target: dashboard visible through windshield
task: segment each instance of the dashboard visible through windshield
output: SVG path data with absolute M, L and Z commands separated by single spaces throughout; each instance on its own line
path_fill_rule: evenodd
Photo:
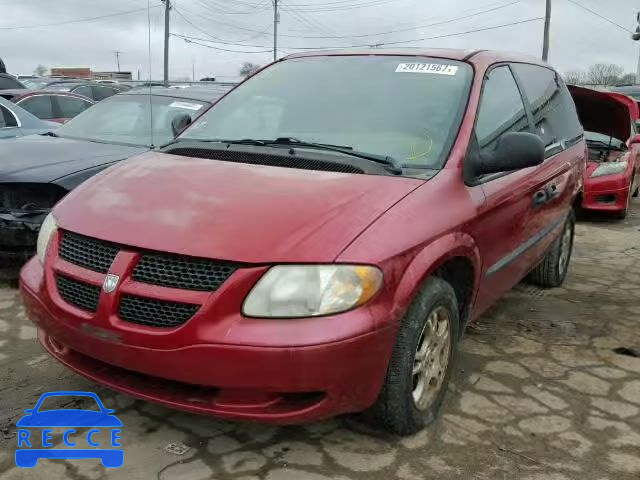
M 463 62 L 438 58 L 390 56 L 325 56 L 290 59 L 273 65 L 238 87 L 207 112 L 180 136 L 180 140 L 261 139 L 294 138 L 301 141 L 344 146 L 361 152 L 392 157 L 404 166 L 414 168 L 441 168 L 457 133 L 468 95 L 472 76 L 472 68 Z

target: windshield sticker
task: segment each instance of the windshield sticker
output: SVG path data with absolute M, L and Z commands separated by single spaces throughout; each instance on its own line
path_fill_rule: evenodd
M 396 69 L 395 73 L 418 73 L 439 74 L 452 76 L 457 74 L 458 66 L 444 64 L 424 63 L 400 63 Z
M 202 108 L 202 104 L 185 102 L 179 101 L 175 101 L 168 106 L 170 107 L 180 108 L 192 110 L 196 110 L 196 111 Z

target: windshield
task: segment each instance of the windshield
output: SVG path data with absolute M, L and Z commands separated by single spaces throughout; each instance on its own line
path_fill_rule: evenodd
M 69 409 L 73 408 L 77 409 L 97 411 L 102 411 L 93 397 L 84 396 L 56 395 L 44 398 L 38 409 L 39 412 L 62 409 Z M 78 407 L 82 404 L 82 408 Z
M 170 142 L 174 136 L 171 125 L 173 119 L 180 114 L 187 114 L 194 118 L 206 104 L 204 102 L 178 98 L 152 95 L 150 106 L 149 95 L 140 93 L 135 95 L 129 94 L 111 96 L 83 112 L 55 131 L 59 136 L 112 143 L 119 143 L 140 146 L 158 146 Z M 153 115 L 153 141 L 151 137 L 151 110 Z
M 33 79 L 21 79 L 21 81 L 27 88 L 32 89 L 39 89 L 47 85 L 47 81 L 43 80 Z
M 374 56 L 324 56 L 294 59 L 275 64 L 232 91 L 181 135 L 180 139 L 214 140 L 219 139 L 275 139 L 279 137 L 292 137 L 302 141 L 347 146 L 359 151 L 393 157 L 408 167 L 441 168 L 457 132 L 468 95 L 472 74 L 471 66 L 454 60 L 418 57 Z

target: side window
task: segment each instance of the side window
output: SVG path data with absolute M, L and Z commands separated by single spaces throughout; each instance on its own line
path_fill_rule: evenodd
M 94 96 L 92 97 L 97 101 L 99 101 L 109 97 L 117 93 L 114 89 L 108 87 L 98 86 L 94 86 L 92 87 Z
M 50 96 L 42 95 L 29 97 L 22 101 L 18 102 L 20 106 L 40 119 L 50 119 L 55 118 L 53 111 L 52 101 Z
M 540 66 L 525 64 L 513 64 L 514 69 L 523 86 L 524 92 L 531 106 L 535 127 L 535 131 L 542 139 L 546 148 L 563 140 L 567 141 L 575 139 L 581 135 L 583 130 L 578 118 L 574 102 L 568 90 L 561 79 L 554 71 Z
M 522 99 L 516 83 L 510 70 L 506 65 L 492 69 L 485 82 L 480 102 L 475 131 L 480 150 L 485 152 L 494 150 L 501 135 L 510 132 L 516 132 L 529 131 L 529 125 Z
M 69 96 L 61 96 L 54 97 L 57 102 L 60 113 L 62 118 L 72 118 L 85 110 L 92 105 L 87 101 L 82 99 Z
M 15 117 L 8 109 L 1 105 L 0 106 L 0 128 L 4 128 L 17 127 L 17 121 Z
M 73 90 L 73 92 L 91 99 L 93 99 L 93 93 L 91 88 L 92 87 L 84 85 L 86 86 L 80 86 Z

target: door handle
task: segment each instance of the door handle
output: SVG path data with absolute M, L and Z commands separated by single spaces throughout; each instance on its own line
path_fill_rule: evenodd
M 548 199 L 548 194 L 546 190 L 541 190 L 536 192 L 533 196 L 533 205 L 534 207 L 538 207 L 546 203 Z

